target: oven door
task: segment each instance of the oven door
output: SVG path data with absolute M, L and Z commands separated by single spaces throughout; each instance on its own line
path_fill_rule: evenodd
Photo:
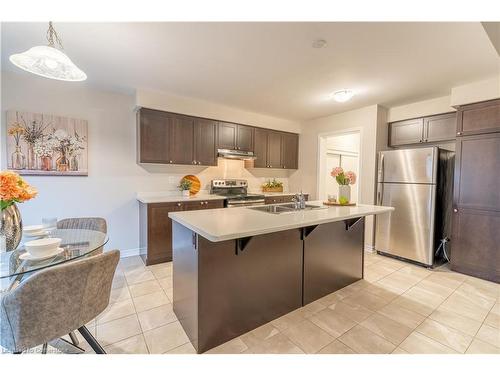
M 253 206 L 262 205 L 266 204 L 264 199 L 244 200 L 234 200 L 228 199 L 226 202 L 226 207 L 231 208 L 238 207 Z

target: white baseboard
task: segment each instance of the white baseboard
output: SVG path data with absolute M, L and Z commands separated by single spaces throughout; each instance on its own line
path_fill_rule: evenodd
M 141 252 L 139 251 L 142 249 L 138 248 L 134 248 L 136 249 L 132 249 L 120 250 L 120 257 L 122 258 L 134 256 L 139 256 Z
M 376 251 L 373 245 L 365 244 L 364 249 L 365 252 L 373 253 L 377 252 Z

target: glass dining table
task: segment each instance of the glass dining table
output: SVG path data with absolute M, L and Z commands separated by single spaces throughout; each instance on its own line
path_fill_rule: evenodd
M 63 250 L 56 255 L 50 257 L 45 259 L 29 259 L 26 251 L 24 247 L 24 243 L 35 238 L 23 237 L 20 246 L 16 249 L 12 251 L 4 252 L 0 254 L 0 293 L 14 289 L 20 283 L 25 279 L 38 272 L 44 269 L 82 258 L 98 254 L 108 240 L 108 236 L 104 233 L 98 231 L 83 229 L 57 229 L 50 232 L 50 237 L 55 238 L 60 238 L 61 242 L 60 246 Z M 86 352 L 78 346 L 79 342 L 74 332 L 70 332 L 69 335 L 71 342 L 63 338 L 56 339 L 48 343 L 52 346 L 62 352 L 75 354 Z
M 13 288 L 24 279 L 41 270 L 71 261 L 96 254 L 108 242 L 108 236 L 104 233 L 98 231 L 83 229 L 57 229 L 50 232 L 50 237 L 62 239 L 60 247 L 64 250 L 57 254 L 45 259 L 30 259 L 30 257 L 26 257 L 26 251 L 24 247 L 24 243 L 35 238 L 23 237 L 20 246 L 16 249 L 12 251 L 4 252 L 0 254 L 0 290 L 9 290 Z

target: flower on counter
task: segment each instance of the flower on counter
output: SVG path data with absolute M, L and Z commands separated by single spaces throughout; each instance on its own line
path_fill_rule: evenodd
M 3 210 L 15 203 L 21 203 L 34 198 L 37 194 L 37 190 L 31 186 L 21 177 L 17 173 L 10 171 L 4 171 L 0 173 L 0 204 L 1 210 Z
M 354 184 L 356 183 L 356 174 L 352 171 L 347 171 L 345 174 L 346 178 L 349 180 L 349 184 L 353 185 Z
M 356 183 L 356 174 L 352 171 L 350 171 L 344 172 L 343 168 L 339 167 L 336 167 L 332 169 L 331 173 L 330 173 L 332 177 L 334 177 L 339 185 L 352 185 Z
M 336 167 L 332 169 L 331 175 L 332 177 L 336 177 L 339 176 L 339 175 L 344 173 L 343 168 L 341 167 Z

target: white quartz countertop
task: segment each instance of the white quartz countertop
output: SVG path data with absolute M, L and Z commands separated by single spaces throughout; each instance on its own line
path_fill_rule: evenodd
M 289 213 L 275 214 L 254 210 L 247 207 L 229 208 L 193 211 L 175 212 L 168 213 L 170 218 L 211 241 L 216 242 L 276 232 L 285 230 L 326 223 L 364 216 L 381 214 L 394 210 L 394 207 L 362 205 L 339 207 L 323 206 L 321 201 L 312 201 L 307 204 L 326 207 L 321 209 L 294 211 Z
M 211 194 L 207 191 L 201 191 L 197 194 L 193 196 L 187 197 L 183 197 L 180 192 L 170 191 L 164 192 L 140 192 L 136 193 L 136 197 L 139 202 L 147 204 L 156 203 L 180 202 L 185 201 L 219 200 L 221 199 L 225 199 L 225 196 L 213 194 Z M 267 197 L 280 196 L 287 196 L 294 195 L 297 193 L 289 192 L 278 193 L 258 192 L 248 192 L 254 194 L 261 194 Z
M 149 193 L 137 193 L 137 201 L 148 204 L 155 203 L 163 203 L 174 202 L 191 201 L 214 200 L 220 200 L 225 199 L 225 196 L 218 195 L 206 193 L 201 192 L 193 196 L 188 197 L 184 197 L 180 194 L 176 194 L 173 192 L 153 192 Z

